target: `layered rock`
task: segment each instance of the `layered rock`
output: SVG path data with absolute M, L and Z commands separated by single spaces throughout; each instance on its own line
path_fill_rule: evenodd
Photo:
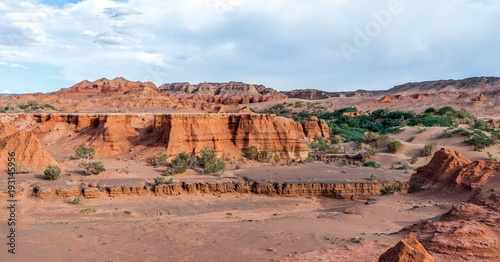
M 194 101 L 200 101 L 225 104 L 241 104 L 254 103 L 279 100 L 287 98 L 285 94 L 281 94 L 272 88 L 268 88 L 262 85 L 255 85 L 238 82 L 220 83 L 208 83 L 206 82 L 195 85 L 191 85 L 190 83 L 181 83 L 163 84 L 158 88 L 162 91 L 182 99 L 186 99 Z
M 395 246 L 389 249 L 383 254 L 379 257 L 379 262 L 412 262 L 416 261 L 423 262 L 434 262 L 433 258 L 422 245 L 413 235 L 409 235 L 396 244 Z
M 417 235 L 426 248 L 433 252 L 443 254 L 452 258 L 459 258 L 464 260 L 500 261 L 500 224 L 500 196 L 497 191 L 500 186 L 500 163 L 496 162 L 482 161 L 471 162 L 457 152 L 443 149 L 437 152 L 427 167 L 420 168 L 410 179 L 410 190 L 415 191 L 426 189 L 434 189 L 433 194 L 440 194 L 442 188 L 447 187 L 447 194 L 460 190 L 462 195 L 471 196 L 467 201 L 454 204 L 450 211 L 437 219 L 421 222 L 403 229 L 403 233 L 411 232 Z
M 418 168 L 416 173 L 411 176 L 409 191 L 410 193 L 432 188 L 437 187 L 443 187 L 452 183 L 456 178 L 458 172 L 471 163 L 470 160 L 465 157 L 461 154 L 459 152 L 442 148 L 442 149 L 436 152 L 428 165 Z
M 302 124 L 304 131 L 305 136 L 309 138 L 322 137 L 329 138 L 329 131 L 328 126 L 324 120 L 320 120 L 316 117 L 313 116 L 305 122 L 302 123 Z
M 21 130 L 4 137 L 0 141 L 0 168 L 6 171 L 9 157 L 9 152 L 15 152 L 15 163 L 21 164 L 27 168 L 34 168 L 39 171 L 45 169 L 48 164 L 56 164 L 56 162 L 47 150 L 43 147 L 42 147 L 37 138 L 32 132 Z

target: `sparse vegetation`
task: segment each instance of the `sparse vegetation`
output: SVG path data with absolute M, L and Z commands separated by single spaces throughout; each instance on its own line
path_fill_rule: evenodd
M 376 181 L 377 180 L 377 176 L 375 174 L 371 174 L 370 179 L 372 181 Z
M 378 168 L 382 165 L 378 162 L 374 161 L 369 161 L 364 163 L 363 162 L 363 166 Z
M 87 160 L 83 160 L 78 163 L 78 167 L 80 167 L 84 169 L 87 175 L 93 175 L 91 174 L 97 175 L 106 170 L 105 169 L 103 162 L 98 160 L 93 160 L 85 161 Z
M 275 163 L 279 163 L 281 159 L 279 154 L 274 154 L 274 158 L 273 156 Z
M 53 106 L 49 104 L 42 104 L 44 105 L 39 104 L 36 100 L 30 100 L 27 102 L 20 102 L 16 104 L 18 105 L 13 105 L 12 103 L 8 103 L 6 106 L 0 105 L 0 113 L 12 113 L 27 112 L 25 113 L 39 112 L 45 110 L 52 110 L 57 111 L 57 109 Z
M 44 175 L 45 179 L 50 180 L 56 180 L 60 177 L 61 169 L 59 166 L 55 165 L 48 165 L 46 169 L 44 171 Z
M 167 162 L 168 156 L 165 151 L 161 152 L 154 151 L 156 152 L 152 153 L 154 154 L 153 159 L 152 157 L 149 161 L 149 163 L 155 167 L 163 166 L 167 166 L 168 164 Z
M 189 155 L 185 153 L 180 153 L 173 159 L 172 159 L 169 167 L 167 170 L 168 173 L 172 175 L 175 174 L 180 174 L 186 172 L 187 168 L 188 170 L 188 165 Z
M 379 191 L 383 194 L 391 194 L 397 192 L 401 192 L 403 187 L 403 183 L 401 182 L 396 182 L 386 186 Z
M 36 169 L 36 167 L 29 168 L 24 166 L 22 163 L 15 163 L 14 168 L 14 173 L 17 174 L 26 174 L 33 173 Z
M 79 159 L 93 159 L 96 153 L 95 149 L 91 146 L 87 144 L 81 146 L 76 149 L 76 158 Z
M 494 158 L 492 154 L 493 153 L 487 152 L 488 160 L 488 161 L 495 162 L 499 162 L 499 158 Z
M 167 179 L 163 176 L 157 176 L 154 180 L 155 184 L 158 185 L 162 185 L 167 183 L 166 180 Z
M 87 208 L 80 210 L 80 213 L 85 214 L 97 213 L 96 212 L 98 211 L 94 208 Z
M 253 146 L 248 148 L 244 151 L 246 157 L 251 160 L 257 160 L 259 155 L 259 151 L 257 147 L 255 146 Z
M 403 146 L 401 142 L 397 140 L 392 140 L 387 144 L 387 148 L 389 152 L 394 153 L 395 153 L 401 150 Z
M 131 211 L 127 210 L 125 210 L 124 213 L 128 215 L 131 215 L 133 213 Z
M 225 165 L 224 161 L 216 156 L 213 151 L 214 149 L 211 147 L 206 147 L 202 150 L 201 155 L 202 163 L 204 168 L 203 172 L 207 174 L 218 174 L 218 175 L 222 174 L 225 170 Z
M 68 202 L 71 204 L 72 204 L 76 205 L 81 203 L 81 197 L 79 196 L 73 196 L 69 198 Z
M 424 156 L 429 156 L 433 155 L 437 148 L 437 143 L 433 142 L 429 143 L 427 143 L 423 148 L 421 153 L 423 157 Z

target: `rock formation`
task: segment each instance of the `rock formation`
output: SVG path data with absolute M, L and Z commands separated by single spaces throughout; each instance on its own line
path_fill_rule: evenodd
M 433 258 L 422 245 L 413 235 L 409 235 L 396 244 L 395 246 L 389 249 L 383 254 L 379 257 L 379 262 L 430 262 L 434 262 Z
M 472 101 L 477 101 L 479 102 L 488 100 L 486 96 L 482 93 L 480 94 L 476 97 L 472 99 L 470 100 Z
M 284 91 L 280 92 L 285 95 L 289 98 L 294 98 L 310 100 L 315 100 L 326 99 L 334 97 L 369 97 L 377 94 L 382 91 L 374 91 L 360 90 L 348 92 L 330 92 L 314 89 L 296 89 L 298 90 Z
M 164 84 L 159 87 L 160 90 L 183 100 L 201 101 L 205 102 L 225 104 L 244 104 L 280 100 L 285 99 L 287 95 L 281 94 L 272 88 L 268 88 L 262 85 L 255 85 L 238 82 L 220 83 L 208 83 L 206 82 L 195 85 L 191 85 L 190 83 L 180 83 Z
M 434 220 L 429 220 L 404 228 L 401 232 L 415 234 L 429 251 L 466 260 L 495 261 L 500 261 L 500 223 L 500 196 L 497 191 L 500 186 L 500 163 L 485 161 L 470 161 L 457 152 L 441 148 L 435 155 L 429 164 L 425 167 L 419 168 L 410 180 L 410 192 L 416 192 L 426 189 L 435 189 L 431 191 L 436 195 L 442 194 L 441 188 L 447 187 L 447 194 L 460 190 L 462 196 L 470 196 L 468 200 L 454 204 L 450 211 Z
M 33 168 L 39 171 L 45 169 L 48 164 L 56 164 L 56 162 L 46 149 L 44 149 L 40 144 L 38 140 L 32 132 L 21 130 L 4 137 L 0 141 L 0 167 L 2 170 L 6 170 L 8 164 L 9 152 L 15 152 L 15 163 L 21 164 L 27 168 Z
M 304 130 L 305 136 L 309 138 L 322 137 L 329 138 L 329 131 L 328 126 L 324 120 L 319 120 L 317 117 L 313 116 L 305 122 L 302 123 L 303 128 Z

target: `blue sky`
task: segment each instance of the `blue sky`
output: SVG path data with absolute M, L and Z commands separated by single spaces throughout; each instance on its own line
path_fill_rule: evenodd
M 157 84 L 188 81 L 192 83 L 238 81 L 265 85 L 280 90 L 314 88 L 331 91 L 365 89 L 387 89 L 402 83 L 440 79 L 457 79 L 475 76 L 500 76 L 500 36 L 498 29 L 500 22 L 500 1 L 484 0 L 413 1 L 409 0 L 174 0 L 70 0 L 2 0 L 0 7 L 0 92 L 23 93 L 56 91 L 85 79 L 91 80 L 121 76 L 134 81 L 151 81 Z

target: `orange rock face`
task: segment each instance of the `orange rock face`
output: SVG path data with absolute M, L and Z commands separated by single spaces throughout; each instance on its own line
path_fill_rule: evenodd
M 324 120 L 320 120 L 319 121 L 317 117 L 311 117 L 310 119 L 303 123 L 302 124 L 306 137 L 310 138 L 321 137 L 329 138 L 329 130 L 327 125 L 325 121 Z
M 452 258 L 457 258 L 470 261 L 500 261 L 500 223 L 500 196 L 498 192 L 500 185 L 500 163 L 496 162 L 482 161 L 471 162 L 457 152 L 449 150 L 442 149 L 435 154 L 428 166 L 418 169 L 417 173 L 413 174 L 410 180 L 410 189 L 414 192 L 422 190 L 435 188 L 434 193 L 439 194 L 443 188 L 447 188 L 447 194 L 460 189 L 462 194 L 471 196 L 467 201 L 454 204 L 451 210 L 435 221 L 425 221 L 405 228 L 401 231 L 405 233 L 411 232 L 416 234 L 429 251 L 446 255 Z
M 436 261 L 433 258 L 422 245 L 413 235 L 409 235 L 396 244 L 396 245 L 388 250 L 380 256 L 379 261 L 382 262 L 432 262 Z
M 428 165 L 418 168 L 416 173 L 411 176 L 409 191 L 410 193 L 432 188 L 435 187 L 441 187 L 452 183 L 456 178 L 457 174 L 461 169 L 470 164 L 470 160 L 465 157 L 457 151 L 449 150 L 443 148 L 436 152 Z
M 44 149 L 40 144 L 38 140 L 32 132 L 24 131 L 18 131 L 10 135 L 3 137 L 0 141 L 0 168 L 6 171 L 8 164 L 9 152 L 15 152 L 15 162 L 23 165 L 27 168 L 34 168 L 39 171 L 45 169 L 48 164 L 56 164 L 56 162 L 46 149 Z

